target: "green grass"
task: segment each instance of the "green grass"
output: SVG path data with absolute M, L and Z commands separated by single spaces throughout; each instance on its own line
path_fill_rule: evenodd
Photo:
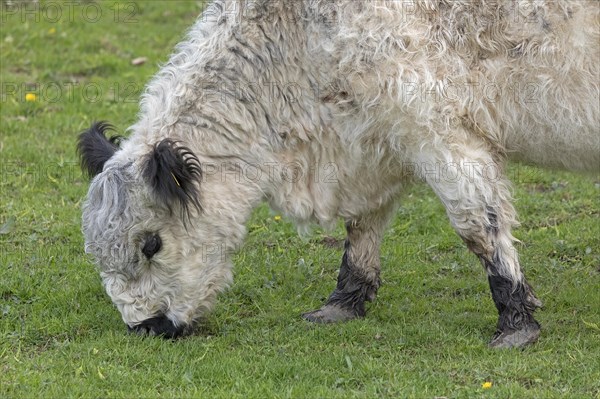
M 102 3 L 103 16 L 96 22 L 88 1 L 75 6 L 72 13 L 52 22 L 54 16 L 38 11 L 38 18 L 2 6 L 1 38 L 0 214 L 0 397 L 239 397 L 346 398 L 350 397 L 429 398 L 600 398 L 600 212 L 598 179 L 511 165 L 516 201 L 523 225 L 514 234 L 524 242 L 520 254 L 526 273 L 546 307 L 537 315 L 544 328 L 540 342 L 525 350 L 492 351 L 485 347 L 497 321 L 483 269 L 451 230 L 442 207 L 427 186 L 411 186 L 382 247 L 383 283 L 378 300 L 370 305 L 367 319 L 336 325 L 310 325 L 298 316 L 321 305 L 334 286 L 342 249 L 324 243 L 344 239 L 342 228 L 328 234 L 317 230 L 309 239 L 299 239 L 290 223 L 275 220 L 267 208 L 258 208 L 248 225 L 248 242 L 236 257 L 235 282 L 194 336 L 175 342 L 130 336 L 107 296 L 89 259 L 84 255 L 79 210 L 88 184 L 79 171 L 74 146 L 76 135 L 95 119 L 108 119 L 121 129 L 135 122 L 139 92 L 199 13 L 200 2 L 151 2 L 121 2 L 119 18 L 115 22 L 113 2 Z M 142 66 L 131 66 L 130 59 L 143 56 L 149 60 Z M 36 102 L 25 102 L 25 94 L 37 94 Z M 486 380 L 494 384 L 489 390 L 481 387 Z

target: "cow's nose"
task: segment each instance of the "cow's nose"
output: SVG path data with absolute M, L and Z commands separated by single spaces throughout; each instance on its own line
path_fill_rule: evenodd
M 177 326 L 168 318 L 164 315 L 160 315 L 155 317 L 147 319 L 140 323 L 132 327 L 128 326 L 128 331 L 143 335 L 160 336 L 171 339 L 180 337 L 184 335 L 185 325 Z

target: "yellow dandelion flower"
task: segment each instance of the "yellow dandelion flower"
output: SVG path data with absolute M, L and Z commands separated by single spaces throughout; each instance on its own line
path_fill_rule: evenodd
M 56 33 L 56 29 L 53 27 L 48 30 L 48 34 L 52 35 Z
M 483 383 L 482 386 L 483 389 L 490 389 L 492 387 L 493 383 L 489 381 L 487 381 Z
M 32 93 L 27 93 L 25 96 L 26 103 L 27 102 L 34 102 L 38 99 L 37 98 L 36 94 Z
M 274 215 L 274 219 L 275 221 L 279 221 L 281 220 L 281 216 L 277 215 L 275 217 Z

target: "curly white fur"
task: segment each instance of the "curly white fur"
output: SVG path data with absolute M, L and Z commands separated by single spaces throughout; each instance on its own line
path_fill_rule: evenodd
M 517 283 L 523 279 L 510 230 L 517 223 L 509 185 L 502 171 L 508 158 L 545 166 L 598 172 L 600 167 L 600 3 L 595 1 L 539 0 L 466 0 L 364 1 L 334 0 L 258 1 L 214 1 L 147 87 L 138 123 L 130 128 L 132 134 L 92 183 L 84 212 L 84 229 L 88 249 L 97 256 L 108 292 L 130 326 L 163 311 L 177 324 L 189 324 L 212 306 L 216 293 L 231 281 L 229 256 L 243 241 L 245 223 L 252 209 L 263 200 L 301 225 L 317 223 L 330 227 L 339 217 L 349 221 L 378 219 L 373 248 L 377 248 L 383 227 L 379 214 L 390 215 L 405 180 L 414 176 L 427 182 L 445 204 L 451 223 L 470 248 L 501 275 Z M 142 177 L 143 160 L 155 143 L 164 138 L 177 139 L 193 150 L 205 171 L 200 186 L 203 212 L 193 216 L 192 228 L 186 229 L 181 221 L 156 208 L 150 189 Z M 139 259 L 139 233 L 148 230 L 161 232 L 165 247 L 151 263 Z

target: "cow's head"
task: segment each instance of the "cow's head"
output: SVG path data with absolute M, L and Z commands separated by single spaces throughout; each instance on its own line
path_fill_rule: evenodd
M 120 312 L 124 321 L 130 329 L 141 333 L 177 337 L 190 331 L 195 321 L 213 306 L 217 293 L 225 288 L 231 280 L 230 253 L 241 243 L 244 233 L 243 218 L 239 218 L 236 202 L 243 201 L 215 176 L 204 176 L 200 162 L 194 153 L 180 141 L 160 139 L 153 143 L 130 145 L 126 140 L 120 150 L 115 138 L 108 139 L 105 133 L 112 129 L 107 123 L 97 123 L 80 135 L 78 145 L 82 168 L 93 178 L 83 209 L 83 229 L 86 251 L 94 256 L 106 291 Z

